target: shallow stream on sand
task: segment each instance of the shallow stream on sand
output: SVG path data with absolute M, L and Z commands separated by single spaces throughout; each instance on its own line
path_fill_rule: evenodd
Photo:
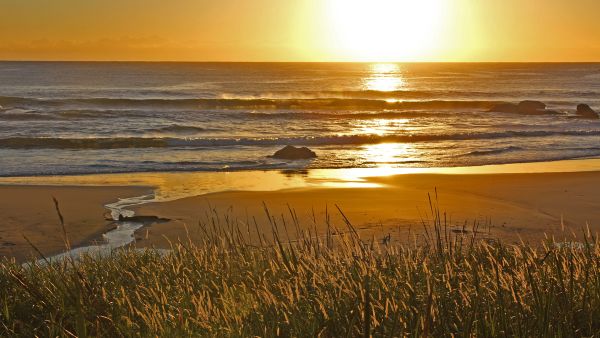
M 154 195 L 145 195 L 137 197 L 119 199 L 118 201 L 105 206 L 110 212 L 111 216 L 115 221 L 116 227 L 102 235 L 103 242 L 100 241 L 96 244 L 74 248 L 66 252 L 44 259 L 37 260 L 37 264 L 46 264 L 46 262 L 51 262 L 60 261 L 67 257 L 77 260 L 80 256 L 85 254 L 97 257 L 104 257 L 110 255 L 113 250 L 123 247 L 133 242 L 135 239 L 134 235 L 136 230 L 141 229 L 147 222 L 127 221 L 118 221 L 120 214 L 124 217 L 134 217 L 134 212 L 126 208 L 154 201 Z

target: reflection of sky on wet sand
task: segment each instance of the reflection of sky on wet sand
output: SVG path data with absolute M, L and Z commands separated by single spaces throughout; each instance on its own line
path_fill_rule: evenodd
M 419 161 L 419 157 L 418 150 L 415 149 L 412 144 L 404 143 L 383 143 L 379 144 L 369 145 L 363 147 L 362 151 L 358 151 L 361 153 L 362 157 L 366 159 L 368 165 L 373 165 L 378 167 L 383 166 L 388 166 L 401 164 L 403 162 L 412 162 Z
M 300 170 L 297 175 L 290 171 L 197 172 L 167 173 L 145 173 L 73 176 L 48 176 L 0 178 L 0 184 L 15 184 L 111 186 L 140 186 L 155 187 L 156 200 L 163 201 L 223 191 L 264 191 L 297 188 L 320 187 L 369 188 L 382 186 L 369 180 L 369 178 L 408 174 L 484 174 L 562 172 L 600 171 L 600 159 L 589 159 L 587 160 L 571 160 L 548 162 L 462 167 L 436 168 L 401 168 L 384 165 L 373 168 L 329 169 Z M 397 147 L 397 153 L 411 150 L 401 145 L 377 145 L 380 147 L 372 150 L 374 157 L 386 158 L 389 149 L 386 147 Z
M 0 178 L 0 183 L 21 184 L 87 186 L 137 186 L 154 188 L 155 201 L 165 201 L 223 191 L 270 191 L 308 186 L 305 179 L 302 175 L 295 175 L 285 174 L 279 171 L 238 171 L 236 172 L 179 172 L 157 173 L 109 174 L 68 176 L 48 176 L 26 177 Z
M 382 185 L 368 181 L 370 178 L 395 176 L 395 175 L 418 174 L 466 175 L 505 174 L 534 173 L 551 173 L 574 172 L 600 171 L 600 159 L 583 159 L 579 160 L 567 160 L 548 162 L 503 164 L 465 167 L 427 168 L 409 168 L 395 167 L 384 165 L 373 168 L 326 169 L 316 169 L 311 171 L 310 176 L 306 179 L 321 182 L 323 186 L 340 187 L 378 187 Z M 346 185 L 342 184 L 347 181 Z

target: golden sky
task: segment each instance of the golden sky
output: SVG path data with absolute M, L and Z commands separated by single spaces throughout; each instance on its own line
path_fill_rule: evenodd
M 162 60 L 185 61 L 600 61 L 600 0 L 168 0 L 0 0 L 0 60 Z

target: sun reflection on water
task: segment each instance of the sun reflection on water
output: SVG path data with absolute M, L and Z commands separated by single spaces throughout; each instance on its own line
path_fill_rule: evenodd
M 402 118 L 400 119 L 385 119 L 363 120 L 358 121 L 354 122 L 354 127 L 352 131 L 353 134 L 375 135 L 382 136 L 387 135 L 398 132 L 400 130 L 409 130 L 413 127 L 409 126 L 410 120 L 406 118 Z
M 396 91 L 405 86 L 405 83 L 398 65 L 390 63 L 384 63 L 382 64 L 375 64 L 371 65 L 370 76 L 364 80 L 364 88 L 368 90 L 386 92 Z

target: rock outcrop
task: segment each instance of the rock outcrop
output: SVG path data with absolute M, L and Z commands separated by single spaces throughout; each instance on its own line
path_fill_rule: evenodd
M 599 114 L 592 109 L 589 105 L 585 104 L 579 104 L 577 107 L 577 112 L 576 110 L 577 117 L 581 118 L 592 119 L 599 119 Z
M 524 114 L 531 115 L 544 114 L 546 109 L 546 104 L 542 103 L 544 102 L 527 100 L 519 103 L 518 106 L 519 113 Z
M 271 158 L 282 159 L 294 160 L 303 159 L 310 159 L 318 157 L 315 152 L 306 147 L 296 147 L 288 145 L 283 148 L 277 151 L 274 155 L 270 156 Z

